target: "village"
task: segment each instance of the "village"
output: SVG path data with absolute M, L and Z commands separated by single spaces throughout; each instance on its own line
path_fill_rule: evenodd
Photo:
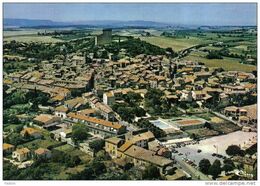
M 4 162 L 9 162 L 12 169 L 26 170 L 33 166 L 39 166 L 47 162 L 66 163 L 73 171 L 66 172 L 66 176 L 52 179 L 84 179 L 88 178 L 101 179 L 100 175 L 108 176 L 109 170 L 113 170 L 118 175 L 112 175 L 111 179 L 159 179 L 176 180 L 199 179 L 206 180 L 253 179 L 257 160 L 256 152 L 257 138 L 257 80 L 256 73 L 237 71 L 225 71 L 221 68 L 207 67 L 201 62 L 177 59 L 170 50 L 161 55 L 140 54 L 135 56 L 128 55 L 129 49 L 119 48 L 120 59 L 114 59 L 114 54 L 108 52 L 106 46 L 112 42 L 112 30 L 105 28 L 103 35 L 96 37 L 94 42 L 98 49 L 93 53 L 84 53 L 80 51 L 55 56 L 53 60 L 44 60 L 23 70 L 4 72 L 4 127 L 4 142 L 3 146 Z M 211 151 L 207 155 L 203 155 L 207 149 L 202 147 L 203 142 L 217 137 L 223 137 L 222 143 L 210 144 Z M 228 136 L 237 133 L 237 139 L 232 140 L 222 151 L 217 148 L 230 140 Z M 97 172 L 93 173 L 84 166 L 95 166 L 98 161 Z M 187 155 L 194 152 L 198 156 L 196 161 L 190 160 Z M 125 171 L 129 172 L 129 177 L 120 177 Z M 141 172 L 141 177 L 134 175 L 137 170 Z M 188 148 L 198 146 L 193 152 Z M 209 157 L 210 162 L 206 161 L 204 157 Z M 99 58 L 105 52 L 109 54 Z

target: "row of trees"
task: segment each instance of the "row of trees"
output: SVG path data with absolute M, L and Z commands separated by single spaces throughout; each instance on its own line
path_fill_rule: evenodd
M 229 159 L 224 160 L 224 164 L 222 167 L 220 160 L 216 159 L 213 163 L 212 165 L 208 159 L 202 159 L 199 163 L 199 168 L 201 172 L 208 175 L 212 175 L 214 180 L 215 179 L 216 179 L 221 172 L 222 170 L 228 172 L 228 171 L 232 171 L 235 167 L 234 163 Z

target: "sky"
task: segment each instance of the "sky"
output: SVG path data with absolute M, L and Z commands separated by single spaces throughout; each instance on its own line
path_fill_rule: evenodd
M 145 3 L 122 3 L 124 4 L 116 3 L 101 3 L 97 4 L 91 3 L 73 3 L 69 4 L 63 3 L 4 3 L 3 9 L 4 13 L 4 18 L 40 19 L 66 22 L 94 20 L 118 20 L 122 21 L 135 20 L 154 21 L 159 22 L 188 25 L 218 25 L 222 26 L 227 25 L 257 25 L 257 3 L 199 3 L 195 4 L 189 3 Z

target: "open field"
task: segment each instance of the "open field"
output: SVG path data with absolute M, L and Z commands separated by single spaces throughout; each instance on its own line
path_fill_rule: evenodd
M 165 37 L 159 36 L 161 37 L 141 37 L 141 40 L 143 40 L 151 44 L 156 45 L 163 48 L 171 47 L 174 51 L 180 51 L 187 48 L 200 44 L 209 43 L 210 41 L 205 40 L 195 37 L 183 38 L 175 38 Z
M 46 36 L 30 35 L 27 36 L 25 35 L 21 36 L 16 36 L 4 37 L 4 41 L 10 41 L 14 40 L 18 42 L 25 42 L 27 43 L 34 42 L 51 43 L 63 42 L 62 41 L 62 40 L 54 38 L 53 38 L 50 36 Z
M 72 156 L 78 156 L 83 162 L 87 162 L 91 160 L 91 157 L 87 154 L 83 152 L 80 150 L 76 149 L 70 145 L 68 144 L 67 144 L 54 148 L 57 150 L 63 151 L 64 152 Z
M 220 67 L 224 69 L 224 70 L 231 71 L 233 70 L 238 71 L 250 72 L 254 70 L 256 70 L 256 66 L 244 64 L 239 63 L 239 59 L 233 58 L 224 57 L 223 59 L 209 59 L 205 58 L 205 53 L 199 52 L 191 52 L 189 55 L 183 58 L 185 60 L 190 60 L 195 61 L 202 62 L 208 67 Z
M 35 36 L 38 32 L 42 32 L 45 30 L 35 29 L 22 29 L 20 30 L 7 30 L 3 31 L 3 36 L 5 37 L 20 36 L 31 35 L 35 34 Z
M 38 139 L 31 141 L 23 144 L 18 147 L 27 147 L 27 148 L 35 150 L 41 147 L 42 148 L 46 148 L 50 146 L 51 145 L 55 145 L 60 143 L 60 142 L 52 140 L 47 140 Z

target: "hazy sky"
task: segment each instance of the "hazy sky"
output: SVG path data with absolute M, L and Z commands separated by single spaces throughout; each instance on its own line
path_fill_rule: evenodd
M 232 3 L 226 3 L 188 4 L 179 3 L 171 4 L 159 4 L 153 3 L 139 4 L 135 3 L 129 4 L 121 4 L 117 3 L 111 4 L 107 3 L 97 4 L 82 4 L 70 3 L 72 4 L 58 3 L 54 4 L 48 3 L 4 3 L 4 18 L 15 18 L 38 19 L 44 19 L 56 21 L 73 21 L 96 20 L 142 20 L 164 22 L 169 23 L 195 25 L 256 25 L 257 15 L 257 5 L 253 3 L 243 3 L 238 4 Z

